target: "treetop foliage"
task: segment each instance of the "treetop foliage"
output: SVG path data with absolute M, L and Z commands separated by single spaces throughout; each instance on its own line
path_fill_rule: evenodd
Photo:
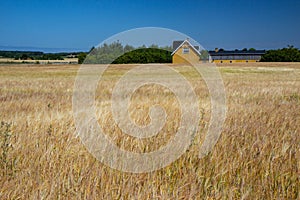
M 288 45 L 288 46 L 289 47 L 276 50 L 269 50 L 262 56 L 261 61 L 262 62 L 300 62 L 300 53 L 299 49 L 298 49 L 293 46 Z
M 114 64 L 145 63 L 171 63 L 172 59 L 171 54 L 172 48 L 168 46 L 164 47 L 158 47 L 158 45 L 152 44 L 148 49 L 145 45 L 136 48 L 127 44 L 124 46 L 118 41 L 108 44 L 104 43 L 102 46 L 95 48 L 93 47 L 85 58 L 84 63 L 89 64 L 108 64 L 112 63 Z M 80 60 L 79 63 L 83 63 L 83 60 Z
M 63 58 L 67 56 L 72 54 L 75 58 L 79 54 L 81 53 L 79 52 L 71 52 L 53 53 L 45 53 L 37 51 L 0 51 L 0 57 L 7 58 L 12 58 L 16 60 L 20 60 L 18 59 L 25 60 L 29 59 L 32 60 L 63 60 Z

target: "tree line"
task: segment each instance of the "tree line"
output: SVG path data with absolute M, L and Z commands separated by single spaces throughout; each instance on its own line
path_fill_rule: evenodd
M 171 63 L 172 59 L 171 55 L 172 47 L 168 46 L 162 47 L 157 46 L 159 45 L 152 44 L 151 46 L 147 47 L 144 45 L 136 48 L 130 45 L 123 45 L 118 41 L 108 44 L 105 43 L 97 48 L 93 47 L 87 54 L 81 53 L 78 57 L 78 63 L 95 64 L 119 64 L 142 63 Z
M 86 63 L 93 63 L 97 64 L 110 63 L 116 64 L 143 63 L 171 63 L 172 59 L 171 54 L 172 48 L 169 46 L 161 48 L 156 45 L 152 45 L 147 48 L 143 46 L 136 48 L 128 45 L 122 46 L 122 44 L 118 42 L 115 42 L 111 44 L 105 44 L 97 48 L 92 48 L 90 52 L 78 56 L 79 60 L 79 63 L 85 62 Z M 292 46 L 288 45 L 288 47 L 280 49 L 274 50 L 267 50 L 260 60 L 262 62 L 300 62 L 300 50 Z M 209 56 L 208 51 L 202 49 L 200 59 L 203 60 L 208 60 Z M 252 48 L 249 49 L 245 48 L 241 51 L 256 51 L 256 49 Z
M 274 50 L 269 50 L 262 56 L 261 61 L 262 62 L 300 62 L 300 53 L 299 49 L 298 49 L 293 46 L 288 45 L 288 47 L 280 49 Z
M 72 55 L 77 58 L 80 53 L 81 52 L 71 52 L 53 53 L 46 53 L 38 51 L 0 51 L 0 57 L 7 58 L 12 58 L 16 60 L 62 60 L 69 55 Z
M 45 53 L 37 51 L 0 51 L 0 57 L 7 58 L 12 58 L 18 60 L 62 60 L 69 55 L 71 55 L 76 58 L 78 58 L 78 63 L 102 64 L 107 63 L 119 64 L 140 63 L 171 63 L 172 59 L 171 54 L 172 50 L 171 46 L 160 47 L 154 44 L 148 47 L 144 45 L 136 48 L 132 46 L 128 45 L 123 46 L 119 41 L 108 44 L 104 44 L 101 46 L 96 48 L 94 47 L 88 52 L 74 52 L 52 53 Z M 300 53 L 299 49 L 289 45 L 285 48 L 274 50 L 267 50 L 260 60 L 262 62 L 300 62 Z M 203 50 L 202 49 L 200 58 L 203 60 L 208 60 L 209 55 L 207 51 Z M 249 51 L 256 51 L 252 47 Z M 218 50 L 222 52 L 222 49 Z M 242 50 L 246 50 L 246 48 Z

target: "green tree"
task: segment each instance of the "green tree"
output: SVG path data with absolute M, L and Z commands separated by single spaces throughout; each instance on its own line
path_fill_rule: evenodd
M 262 57 L 261 61 L 264 62 L 300 62 L 300 52 L 298 49 L 291 45 L 287 45 L 289 46 L 286 48 L 279 49 L 275 50 L 268 50 Z
M 30 57 L 26 54 L 22 54 L 20 58 L 22 60 L 26 60 Z
M 124 46 L 118 41 L 108 44 L 104 43 L 104 44 L 98 47 L 93 49 L 85 58 L 84 62 L 94 64 L 106 64 L 113 63 L 117 64 L 124 63 L 170 63 L 172 59 L 171 56 L 171 52 L 167 50 L 161 48 L 154 44 L 150 46 L 153 48 L 148 48 L 144 45 L 136 49 L 132 46 L 128 45 L 128 44 Z M 169 46 L 165 48 L 170 48 Z M 81 61 L 81 59 L 78 60 Z
M 172 53 L 166 50 L 153 48 L 140 48 L 142 49 L 138 49 L 128 52 L 114 60 L 113 64 L 119 64 L 142 63 L 171 63 L 172 59 L 171 54 Z
M 127 52 L 133 51 L 131 50 L 134 50 L 134 47 L 127 44 L 128 45 L 125 45 L 124 50 L 125 54 Z
M 78 63 L 81 64 L 83 63 L 86 58 L 87 54 L 85 53 L 82 53 L 78 54 Z
M 209 59 L 209 55 L 208 51 L 204 50 L 201 50 L 200 52 L 201 56 L 200 54 L 200 59 L 203 61 L 208 61 Z

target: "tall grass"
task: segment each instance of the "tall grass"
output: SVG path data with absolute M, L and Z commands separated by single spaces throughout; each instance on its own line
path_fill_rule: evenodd
M 0 66 L 0 119 L 1 123 L 0 134 L 0 167 L 0 199 L 300 199 L 300 193 L 300 89 L 300 64 L 253 63 L 247 64 L 221 65 L 220 70 L 222 74 L 227 94 L 228 113 L 221 137 L 212 152 L 205 159 L 198 160 L 198 152 L 210 118 L 210 105 L 208 93 L 203 81 L 197 79 L 194 71 L 188 67 L 176 67 L 190 81 L 200 99 L 199 104 L 201 112 L 200 130 L 188 151 L 170 166 L 151 173 L 135 174 L 125 173 L 109 168 L 92 157 L 76 136 L 72 112 L 72 90 L 78 66 L 73 65 L 59 66 L 38 66 L 34 65 Z M 111 114 L 109 101 L 111 89 L 121 75 L 134 66 L 115 66 L 109 69 L 104 78 L 99 84 L 97 92 L 97 112 L 101 126 L 117 145 L 124 149 L 136 152 L 147 152 L 152 151 L 167 143 L 178 127 L 180 113 L 178 103 L 170 91 L 151 85 L 141 88 L 133 95 L 130 110 L 132 118 L 139 124 L 145 124 L 150 121 L 146 110 L 155 103 L 162 103 L 170 117 L 160 134 L 151 139 L 139 140 L 122 134 L 114 122 Z

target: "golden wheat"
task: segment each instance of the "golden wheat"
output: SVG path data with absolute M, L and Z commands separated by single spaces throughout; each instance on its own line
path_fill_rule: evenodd
M 190 67 L 174 67 L 190 81 L 198 97 L 201 111 L 200 130 L 188 151 L 170 166 L 151 173 L 135 174 L 121 172 L 110 168 L 96 160 L 86 149 L 76 136 L 72 110 L 72 101 L 73 87 L 78 66 L 74 65 L 57 66 L 53 65 L 0 65 L 0 118 L 1 124 L 0 135 L 0 163 L 0 199 L 299 199 L 300 193 L 300 63 L 255 63 L 253 64 L 232 64 L 219 66 L 224 82 L 227 95 L 227 116 L 220 139 L 211 153 L 203 159 L 198 159 L 199 148 L 210 118 L 210 109 L 209 94 L 204 83 Z M 117 65 L 109 68 L 98 86 L 97 95 L 97 111 L 99 122 L 105 131 L 120 148 L 137 152 L 147 152 L 155 150 L 166 143 L 178 127 L 180 113 L 177 101 L 170 91 L 151 85 L 138 89 L 132 98 L 131 115 L 138 125 L 149 123 L 148 108 L 152 105 L 160 102 L 170 116 L 160 134 L 151 139 L 139 140 L 129 136 L 124 136 L 113 121 L 110 109 L 111 88 L 122 75 L 135 65 Z

